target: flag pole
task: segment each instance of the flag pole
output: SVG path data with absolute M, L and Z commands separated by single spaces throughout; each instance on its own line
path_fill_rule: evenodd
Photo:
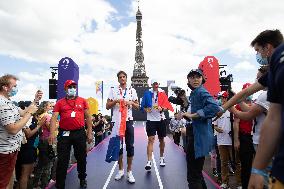
M 102 98 L 102 112 L 103 110 L 103 80 L 102 83 L 102 90 L 101 88 L 102 92 L 101 90 Z

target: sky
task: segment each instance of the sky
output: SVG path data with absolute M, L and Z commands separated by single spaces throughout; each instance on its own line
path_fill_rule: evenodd
M 102 99 L 95 93 L 95 81 L 104 81 L 104 99 L 106 99 L 110 87 L 117 84 L 116 73 L 120 70 L 125 70 L 128 74 L 128 81 L 129 85 L 135 61 L 135 49 L 136 21 L 135 16 L 138 4 L 136 0 L 40 0 L 0 0 L 0 75 L 8 73 L 16 75 L 21 79 L 18 83 L 19 92 L 12 100 L 32 100 L 35 92 L 39 88 L 44 91 L 44 99 L 48 100 L 48 79 L 51 78 L 50 67 L 57 66 L 60 59 L 66 57 L 70 57 L 79 65 L 80 71 L 79 84 L 80 88 L 79 95 L 86 98 L 91 97 Z M 166 86 L 167 80 L 175 80 L 178 86 L 186 88 L 186 76 L 190 69 L 197 68 L 205 56 L 214 56 L 218 59 L 219 63 L 228 65 L 226 71 L 234 76 L 233 89 L 239 91 L 243 83 L 254 82 L 258 66 L 255 59 L 255 52 L 250 46 L 250 42 L 262 31 L 268 29 L 280 29 L 283 33 L 284 29 L 282 22 L 284 1 L 280 0 L 263 1 L 255 0 L 204 0 L 200 1 L 194 0 L 140 0 L 139 5 L 143 16 L 142 23 L 142 34 L 144 58 L 148 79 L 155 78 L 159 79 L 162 86 Z

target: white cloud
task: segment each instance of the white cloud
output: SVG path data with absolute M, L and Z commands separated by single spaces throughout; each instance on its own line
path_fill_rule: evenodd
M 6 54 L 15 57 L 22 58 L 33 61 L 52 63 L 57 62 L 59 58 L 68 55 L 79 56 L 84 56 L 83 50 L 77 38 L 89 31 L 93 20 L 96 22 L 98 29 L 105 30 L 112 30 L 112 26 L 106 22 L 112 12 L 113 13 L 116 11 L 106 1 L 98 0 L 87 0 L 83 1 L 69 0 L 58 1 L 54 0 L 45 0 L 41 1 L 27 0 L 20 1 L 14 0 L 9 1 L 0 1 L 0 28 L 2 28 L 0 32 L 0 50 L 1 54 Z
M 34 83 L 31 83 L 25 82 L 24 86 L 20 80 L 18 83 L 18 86 L 19 90 L 16 96 L 12 97 L 12 100 L 19 101 L 23 100 L 26 101 L 33 101 L 33 100 L 35 96 L 35 94 L 38 88 Z
M 129 84 L 134 64 L 136 23 L 134 19 L 130 24 L 117 24 L 124 26 L 119 29 L 113 28 L 109 21 L 120 20 L 112 16 L 118 13 L 111 4 L 104 0 L 86 0 L 82 1 L 70 0 L 43 0 L 39 1 L 33 0 L 11 0 L 0 2 L 0 54 L 41 63 L 56 64 L 62 57 L 69 56 L 80 66 L 85 65 L 88 69 L 80 69 L 80 88 L 83 94 L 88 94 L 88 90 L 94 81 L 103 79 L 107 85 L 117 84 L 116 74 L 118 70 L 125 70 L 129 75 Z M 273 29 L 277 28 L 284 32 L 284 27 L 281 22 L 284 2 L 280 0 L 274 0 L 273 3 L 266 1 L 252 0 L 248 3 L 255 6 L 249 9 L 247 0 L 232 1 L 216 0 L 205 0 L 201 1 L 187 0 L 172 1 L 168 0 L 156 0 L 154 1 L 141 1 L 140 8 L 143 15 L 142 25 L 146 71 L 150 79 L 154 77 L 160 79 L 162 84 L 166 85 L 166 80 L 174 79 L 179 86 L 186 86 L 186 76 L 189 70 L 197 67 L 206 55 L 213 55 L 222 51 L 229 52 L 231 56 L 239 58 L 241 62 L 229 69 L 235 71 L 253 70 L 257 67 L 247 61 L 254 55 L 253 49 L 249 46 L 252 39 L 260 32 L 265 29 Z M 31 79 L 28 73 L 23 72 L 19 75 L 29 81 L 35 80 L 40 81 L 42 76 L 47 76 L 47 73 L 34 75 Z M 129 17 L 134 17 L 137 10 L 136 0 L 132 0 L 131 10 L 121 10 L 129 13 Z M 248 75 L 244 80 L 252 80 L 255 75 Z M 234 78 L 239 77 L 238 73 L 234 72 Z M 96 23 L 95 29 L 92 23 Z
M 235 65 L 234 68 L 236 71 L 244 71 L 257 70 L 257 67 L 253 64 L 247 61 L 242 61 L 244 62 L 240 62 Z
M 35 73 L 33 72 L 34 73 L 30 72 L 20 72 L 18 75 L 19 79 L 21 80 L 23 79 L 27 81 L 40 82 L 45 82 L 47 79 L 48 78 L 50 77 L 50 72 L 46 71 L 44 72 Z
M 134 61 L 135 33 L 136 23 L 134 22 L 116 31 L 109 23 L 113 18 L 112 14 L 117 12 L 110 4 L 102 0 L 88 0 L 84 1 L 68 0 L 63 1 L 47 0 L 40 1 L 28 0 L 18 1 L 12 0 L 8 3 L 3 0 L 0 4 L 0 53 L 35 61 L 52 63 L 56 63 L 61 57 L 70 56 L 80 64 L 86 63 L 90 64 L 116 68 L 127 65 L 133 65 Z M 280 17 L 282 1 L 277 0 L 278 3 L 260 2 L 255 0 L 251 3 L 256 5 L 253 10 L 248 8 L 246 0 L 236 1 L 209 0 L 197 1 L 180 0 L 176 2 L 161 0 L 153 1 L 141 1 L 142 20 L 145 57 L 145 62 L 148 67 L 154 64 L 168 64 L 174 62 L 183 65 L 194 59 L 193 55 L 210 55 L 225 49 L 237 56 L 246 56 L 252 53 L 249 43 L 259 31 L 269 28 L 283 28 L 276 18 Z M 133 6 L 129 16 L 134 16 L 137 9 L 136 1 L 133 1 Z M 262 14 L 267 12 L 267 6 L 273 13 L 266 17 Z M 97 25 L 93 33 L 92 26 L 93 20 Z M 176 58 L 182 59 L 181 63 Z

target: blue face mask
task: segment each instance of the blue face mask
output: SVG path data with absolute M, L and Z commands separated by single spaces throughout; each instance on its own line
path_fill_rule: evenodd
M 248 101 L 252 101 L 253 96 L 252 98 L 252 96 L 249 96 L 245 99 Z
M 77 93 L 76 88 L 71 88 L 67 90 L 67 95 L 70 96 L 76 96 L 76 91 Z
M 267 65 L 268 63 L 268 58 L 263 58 L 260 53 L 257 53 L 256 56 L 256 61 L 261 65 Z
M 16 95 L 18 91 L 18 88 L 17 87 L 13 87 L 9 93 L 8 95 L 10 96 L 8 97 L 12 97 Z

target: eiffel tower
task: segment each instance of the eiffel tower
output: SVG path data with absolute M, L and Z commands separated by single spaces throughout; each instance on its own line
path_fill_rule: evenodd
M 138 8 L 138 10 L 136 14 L 137 27 L 136 34 L 136 45 L 135 58 L 135 62 L 134 66 L 133 75 L 131 78 L 132 84 L 131 82 L 132 87 L 136 88 L 139 87 L 148 87 L 148 81 L 149 77 L 147 77 L 145 68 L 144 59 L 143 49 L 142 34 L 141 19 L 142 21 L 142 14 L 139 9 L 139 5 Z

